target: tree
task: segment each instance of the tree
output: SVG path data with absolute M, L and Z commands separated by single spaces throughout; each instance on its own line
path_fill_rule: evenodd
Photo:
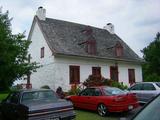
M 160 81 L 160 33 L 158 32 L 154 41 L 152 42 L 146 47 L 142 50 L 143 54 L 143 57 L 146 62 L 143 66 L 143 71 L 144 81 Z
M 12 34 L 11 25 L 11 20 L 13 19 L 9 19 L 8 15 L 9 13 L 8 11 L 4 13 L 3 14 L 1 10 L 0 13 L 0 89 L 2 90 L 6 90 L 12 85 L 15 80 L 19 79 L 24 76 L 36 70 L 38 67 L 36 62 L 29 63 L 28 60 L 28 49 L 31 42 L 25 39 L 24 33 L 15 34 Z

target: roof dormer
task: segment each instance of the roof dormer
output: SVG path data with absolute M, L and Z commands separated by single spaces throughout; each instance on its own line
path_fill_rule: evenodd
M 116 57 L 122 57 L 123 55 L 123 46 L 122 45 L 118 40 L 115 46 L 115 53 Z

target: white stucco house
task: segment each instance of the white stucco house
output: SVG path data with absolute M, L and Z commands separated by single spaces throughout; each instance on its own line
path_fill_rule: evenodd
M 31 57 L 31 61 L 35 61 L 41 64 L 43 66 L 39 68 L 38 67 L 37 72 L 31 74 L 30 79 L 33 88 L 39 88 L 44 85 L 48 85 L 55 90 L 58 86 L 62 87 L 64 91 L 70 90 L 71 84 L 77 83 L 78 84 L 84 81 L 90 74 L 97 75 L 101 75 L 106 78 L 110 78 L 117 81 L 122 82 L 127 85 L 134 82 L 138 82 L 142 81 L 142 70 L 141 65 L 143 61 L 121 38 L 114 33 L 114 26 L 109 22 L 103 29 L 99 28 L 70 22 L 48 18 L 46 18 L 46 12 L 43 7 L 39 7 L 33 21 L 28 38 L 28 40 L 32 41 L 29 50 Z

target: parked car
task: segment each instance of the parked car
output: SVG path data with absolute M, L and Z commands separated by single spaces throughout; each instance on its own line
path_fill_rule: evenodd
M 73 104 L 70 102 L 65 100 L 59 99 L 55 92 L 51 90 L 46 90 L 48 89 L 44 90 L 23 90 L 17 91 L 10 93 L 6 99 L 2 101 L 1 105 L 0 106 L 2 115 L 5 120 L 7 119 L 10 120 L 71 120 L 75 118 L 75 113 L 73 109 Z
M 120 118 L 120 120 L 160 120 L 160 114 L 159 116 L 160 112 L 160 94 L 158 94 L 158 95 L 151 100 L 151 101 L 146 104 L 145 105 L 141 110 L 136 113 L 133 117 L 129 119 L 125 118 Z
M 136 94 L 139 102 L 142 103 L 147 103 L 149 101 L 158 94 L 160 93 L 160 82 L 139 82 L 141 83 L 136 83 L 129 88 L 128 90 L 131 92 Z
M 139 105 L 137 99 L 135 95 L 131 93 L 127 93 L 123 91 L 118 88 L 105 86 L 101 86 L 99 87 L 92 87 L 84 89 L 79 95 L 72 96 L 68 96 L 67 99 L 71 101 L 73 103 L 74 107 L 91 110 L 97 111 L 100 116 L 104 116 L 110 112 L 120 112 L 129 111 L 133 109 L 138 107 Z

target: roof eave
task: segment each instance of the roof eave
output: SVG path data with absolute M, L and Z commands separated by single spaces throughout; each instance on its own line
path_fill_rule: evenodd
M 81 57 L 85 58 L 84 57 L 86 58 L 99 59 L 107 60 L 112 61 L 117 61 L 121 62 L 119 61 L 124 62 L 130 62 L 138 64 L 142 64 L 146 62 L 142 59 L 143 60 L 132 60 L 128 59 L 116 58 L 103 57 L 95 56 L 90 55 L 90 56 L 85 55 L 81 55 L 69 54 L 61 53 L 57 53 L 53 55 L 56 56 L 63 56 L 74 57 L 78 57 L 83 58 Z

